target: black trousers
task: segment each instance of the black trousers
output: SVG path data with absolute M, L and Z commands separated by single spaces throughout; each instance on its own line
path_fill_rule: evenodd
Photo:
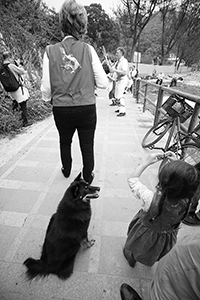
M 72 165 L 71 145 L 75 131 L 77 130 L 82 157 L 83 167 L 83 178 L 87 181 L 89 181 L 92 172 L 94 168 L 94 135 L 95 133 L 97 116 L 96 115 L 96 105 L 88 105 L 86 106 L 62 107 L 53 107 L 53 112 L 55 123 L 59 133 L 60 141 L 60 149 L 61 161 L 65 172 L 70 174 Z
M 22 119 L 24 123 L 27 123 L 28 122 L 27 113 L 27 101 L 22 101 L 24 102 L 19 103 L 22 113 Z

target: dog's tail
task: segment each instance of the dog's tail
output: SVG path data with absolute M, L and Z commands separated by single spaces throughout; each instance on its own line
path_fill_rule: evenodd
M 49 274 L 48 270 L 48 266 L 46 262 L 41 260 L 40 259 L 36 260 L 32 258 L 29 258 L 24 261 L 24 264 L 27 268 L 26 274 L 29 280 L 31 280 L 38 276 L 43 277 L 47 276 Z
M 28 278 L 28 280 L 31 280 L 37 277 L 44 277 L 50 274 L 51 273 L 57 275 L 59 278 L 64 280 L 69 278 L 72 275 L 73 271 L 75 258 L 76 254 L 69 259 L 62 263 L 62 265 L 59 265 L 59 262 L 56 264 L 50 266 L 47 262 L 40 259 L 38 260 L 32 259 L 34 258 L 29 258 L 24 261 L 24 264 L 27 268 L 26 274 Z

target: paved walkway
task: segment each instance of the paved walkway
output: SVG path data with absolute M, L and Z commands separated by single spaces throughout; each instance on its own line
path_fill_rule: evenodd
M 29 283 L 25 277 L 25 268 L 22 262 L 29 256 L 39 258 L 40 252 L 49 218 L 54 212 L 65 190 L 81 169 L 81 159 L 77 137 L 75 137 L 73 147 L 73 170 L 70 178 L 65 179 L 60 170 L 58 135 L 52 117 L 33 126 L 37 127 L 32 135 L 27 138 L 25 133 L 18 139 L 24 143 L 15 144 L 15 150 L 11 147 L 1 147 L 0 152 L 1 157 L 0 168 L 0 300 L 48 300 L 52 299 L 79 300 L 120 300 L 119 288 L 121 284 L 125 282 L 135 287 L 144 300 L 149 300 L 148 290 L 155 267 L 149 268 L 137 263 L 135 268 L 131 268 L 123 256 L 122 250 L 126 237 L 127 227 L 134 214 L 140 209 L 140 203 L 131 194 L 127 182 L 127 178 L 132 170 L 147 156 L 150 150 L 144 150 L 141 146 L 141 140 L 147 130 L 152 124 L 153 118 L 149 112 L 142 113 L 142 104 L 137 104 L 130 94 L 126 96 L 127 116 L 120 118 L 116 118 L 115 108 L 108 105 L 107 95 L 105 91 L 98 91 L 99 96 L 97 100 L 98 112 L 98 123 L 95 142 L 95 151 L 96 163 L 94 184 L 101 187 L 100 197 L 92 202 L 92 217 L 88 235 L 96 240 L 95 245 L 90 249 L 81 252 L 77 255 L 74 272 L 70 279 L 63 281 L 52 275 L 47 278 Z M 152 165 L 141 178 L 152 189 L 155 185 L 158 166 Z M 198 230 L 198 227 L 192 228 L 182 225 L 179 236 Z M 8 160 L 4 159 L 5 150 L 11 154 Z

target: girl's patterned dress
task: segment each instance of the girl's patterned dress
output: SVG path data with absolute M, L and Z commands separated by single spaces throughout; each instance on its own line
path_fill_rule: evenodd
M 182 199 L 175 205 L 170 204 L 166 199 L 162 208 L 161 214 L 157 217 L 158 211 L 158 207 L 160 196 L 157 192 L 155 194 L 140 182 L 139 178 L 131 178 L 128 182 L 133 193 L 138 199 L 142 200 L 142 209 L 135 215 L 128 228 L 128 236 L 124 248 L 124 253 L 125 253 L 130 265 L 134 265 L 135 261 L 137 261 L 147 266 L 151 266 L 172 249 L 177 240 L 177 235 L 181 221 L 186 215 L 188 211 L 190 203 L 189 199 Z

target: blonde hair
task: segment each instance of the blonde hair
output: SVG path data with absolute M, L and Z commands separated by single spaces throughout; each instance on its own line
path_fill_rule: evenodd
M 69 34 L 74 36 L 79 39 L 82 35 L 86 33 L 87 29 L 87 21 L 88 21 L 87 17 L 87 13 L 83 5 L 79 4 L 74 0 L 66 0 L 63 4 L 59 13 L 59 20 L 61 27 L 61 29 L 64 34 L 65 35 Z

